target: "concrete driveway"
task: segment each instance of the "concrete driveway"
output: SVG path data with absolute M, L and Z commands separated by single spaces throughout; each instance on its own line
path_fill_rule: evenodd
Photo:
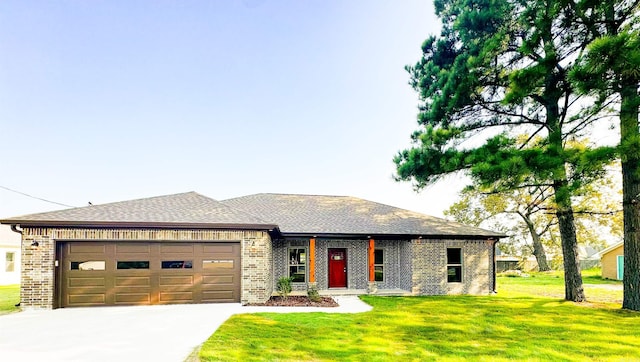
M 239 304 L 204 304 L 182 305 L 116 307 L 72 308 L 36 311 L 28 311 L 0 316 L 0 359 L 4 361 L 160 361 L 177 362 L 184 361 L 194 349 L 201 344 L 225 321 L 233 314 L 260 312 L 309 312 L 354 313 L 367 311 L 372 308 L 355 297 L 335 297 L 341 307 L 333 308 L 323 308 L 243 307 Z

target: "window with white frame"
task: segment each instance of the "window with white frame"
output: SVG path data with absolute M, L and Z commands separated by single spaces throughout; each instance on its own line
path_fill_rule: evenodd
M 384 253 L 383 249 L 375 249 L 374 252 L 374 280 L 380 282 L 384 281 Z
M 290 248 L 288 254 L 289 276 L 293 278 L 292 282 L 300 283 L 306 281 L 306 264 L 307 266 L 306 249 L 304 248 Z
M 6 252 L 5 261 L 6 259 L 5 267 L 5 271 L 8 272 L 14 272 L 15 270 L 15 252 Z
M 462 282 L 462 248 L 447 248 L 447 281 L 451 283 Z

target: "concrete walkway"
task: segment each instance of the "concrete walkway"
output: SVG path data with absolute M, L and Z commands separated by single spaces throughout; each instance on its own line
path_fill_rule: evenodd
M 52 310 L 28 311 L 0 316 L 0 359 L 7 361 L 159 361 L 177 362 L 184 361 L 194 349 L 201 344 L 225 321 L 234 314 L 265 312 L 287 313 L 298 312 L 355 313 L 370 311 L 371 307 L 354 296 L 334 297 L 340 306 L 332 308 L 296 307 L 242 307 L 239 303 L 117 307 L 68 308 Z

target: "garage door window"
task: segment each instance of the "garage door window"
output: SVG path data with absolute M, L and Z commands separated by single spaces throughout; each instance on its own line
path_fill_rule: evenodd
M 162 261 L 161 265 L 163 270 L 164 269 L 192 269 L 193 265 L 193 261 Z
M 149 269 L 149 261 L 118 261 L 117 264 L 117 269 Z
M 71 270 L 95 270 L 99 271 L 101 270 L 105 270 L 105 265 L 106 265 L 105 261 L 101 261 L 92 260 L 88 261 L 72 261 L 70 267 Z
M 203 260 L 203 269 L 233 269 L 234 267 L 234 260 Z

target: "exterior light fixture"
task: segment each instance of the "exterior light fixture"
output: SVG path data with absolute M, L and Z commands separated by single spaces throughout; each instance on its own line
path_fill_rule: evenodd
M 39 246 L 39 242 L 34 240 L 31 244 L 31 249 L 33 250 L 37 250 Z

